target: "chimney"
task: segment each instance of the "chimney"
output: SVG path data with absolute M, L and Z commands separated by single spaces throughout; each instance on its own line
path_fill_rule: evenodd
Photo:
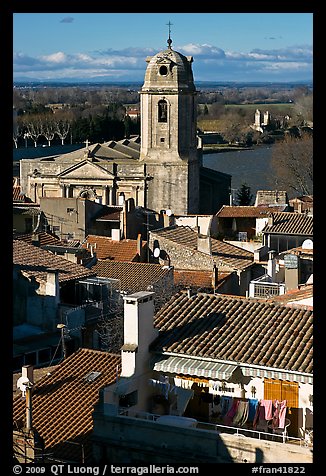
M 37 246 L 39 247 L 40 245 L 40 241 L 39 234 L 35 233 L 33 233 L 31 239 L 32 245 Z
M 137 237 L 137 255 L 138 253 L 139 257 L 141 257 L 142 251 L 142 238 L 140 232 Z
M 112 235 L 111 237 L 113 241 L 120 241 L 121 239 L 121 230 L 119 229 L 112 229 Z
M 302 203 L 300 200 L 298 203 L 297 211 L 298 213 L 302 213 Z
M 218 280 L 218 269 L 215 263 L 213 264 L 212 279 L 212 286 L 213 290 L 215 290 L 217 286 Z
M 267 272 L 268 276 L 270 276 L 272 280 L 272 282 L 274 282 L 276 273 L 276 261 L 274 257 L 275 256 L 275 252 L 274 250 L 270 250 L 268 254 Z
M 274 222 L 273 214 L 271 213 L 268 217 L 268 226 L 273 226 Z
M 29 381 L 33 384 L 34 384 L 34 367 L 31 365 L 24 365 L 22 368 L 22 377 L 28 378 Z
M 197 251 L 199 251 L 209 255 L 211 255 L 211 239 L 209 235 L 203 235 L 198 233 L 197 238 Z
M 141 291 L 124 297 L 124 343 L 121 350 L 122 366 L 121 377 L 130 377 L 136 374 L 141 375 L 148 370 L 148 365 L 149 353 L 148 349 L 150 344 L 158 335 L 158 331 L 154 326 L 154 302 L 153 298 L 155 293 L 147 291 Z
M 46 275 L 46 295 L 48 296 L 52 296 L 56 297 L 59 302 L 59 279 L 58 274 L 59 276 L 58 270 L 54 269 L 55 270 L 49 269 L 48 268 Z

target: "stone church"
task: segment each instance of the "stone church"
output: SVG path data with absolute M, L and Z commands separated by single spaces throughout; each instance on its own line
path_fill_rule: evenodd
M 171 49 L 172 40 L 168 37 L 168 48 L 146 59 L 147 65 L 144 82 L 140 92 L 141 116 L 141 137 L 90 145 L 86 140 L 86 147 L 63 155 L 49 156 L 38 159 L 22 159 L 20 167 L 20 182 L 25 195 L 37 203 L 44 197 L 89 198 L 108 205 L 121 205 L 126 200 L 132 198 L 135 205 L 159 212 L 168 209 L 175 215 L 182 215 L 204 213 L 208 214 L 216 213 L 223 204 L 228 204 L 232 176 L 202 167 L 202 148 L 197 135 L 197 101 L 192 69 L 193 57 L 187 57 Z

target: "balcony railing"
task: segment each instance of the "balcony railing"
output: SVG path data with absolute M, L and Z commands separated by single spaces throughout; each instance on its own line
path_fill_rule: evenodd
M 312 440 L 308 441 L 307 439 L 285 435 L 272 433 L 243 428 L 242 427 L 230 426 L 219 424 L 198 421 L 196 427 L 193 429 L 201 429 L 221 433 L 233 434 L 239 436 L 254 438 L 261 440 L 265 440 L 277 442 L 283 442 L 290 443 L 305 447 L 312 446 Z M 139 411 L 128 408 L 120 408 L 119 413 L 121 416 L 125 416 L 133 418 L 138 418 L 151 421 L 157 421 L 162 415 L 152 413 L 143 411 Z

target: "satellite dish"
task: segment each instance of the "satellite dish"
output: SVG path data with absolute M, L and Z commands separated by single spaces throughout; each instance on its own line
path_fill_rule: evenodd
M 17 388 L 19 388 L 24 396 L 25 396 L 26 390 L 27 385 L 31 382 L 30 381 L 27 377 L 21 376 L 17 381 Z
M 153 252 L 155 258 L 158 258 L 160 255 L 160 248 L 155 248 Z
M 305 249 L 313 249 L 313 241 L 310 239 L 306 239 L 302 244 L 302 248 Z
M 165 213 L 166 213 L 167 216 L 171 216 L 172 215 L 172 211 L 169 209 L 167 209 Z

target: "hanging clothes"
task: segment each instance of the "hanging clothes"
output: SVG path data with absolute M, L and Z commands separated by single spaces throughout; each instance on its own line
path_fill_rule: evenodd
M 259 400 L 258 404 L 253 422 L 253 425 L 254 429 L 255 429 L 260 421 L 272 420 L 273 416 L 273 404 L 272 400 Z
M 233 402 L 231 407 L 225 416 L 223 420 L 226 425 L 231 425 L 232 422 L 235 415 L 236 414 L 239 403 L 239 399 L 235 397 L 233 400 Z
M 253 422 L 256 412 L 258 405 L 258 399 L 249 399 L 249 407 L 248 422 Z
M 221 398 L 220 405 L 221 403 L 221 415 L 222 417 L 225 416 L 232 404 L 233 398 L 229 396 L 224 396 L 224 394 Z
M 243 426 L 246 422 L 248 418 L 249 410 L 249 402 L 244 400 L 240 400 L 238 403 L 237 409 L 232 421 L 232 423 L 238 426 Z
M 275 400 L 274 403 L 274 408 L 275 408 L 273 416 L 272 425 L 273 428 L 281 428 L 283 429 L 285 425 L 285 419 L 287 407 L 286 404 L 286 400 L 281 401 Z

